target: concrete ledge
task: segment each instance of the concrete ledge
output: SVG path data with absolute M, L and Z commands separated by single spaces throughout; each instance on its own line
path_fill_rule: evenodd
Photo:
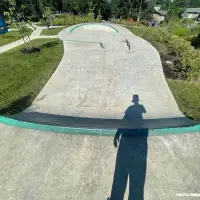
M 32 129 L 37 130 L 54 132 L 61 133 L 73 134 L 92 135 L 96 135 L 100 134 L 106 136 L 114 136 L 117 130 L 122 128 L 127 129 L 135 129 L 136 127 L 132 126 L 131 125 L 126 123 L 122 123 L 123 120 L 120 121 L 120 120 L 113 122 L 116 127 L 112 126 L 106 126 L 109 128 L 105 128 L 101 125 L 100 124 L 100 128 L 87 128 L 87 125 L 83 128 L 77 126 L 77 124 L 80 124 L 77 119 L 74 119 L 74 124 L 76 124 L 76 128 L 71 122 L 71 127 L 69 126 L 70 127 L 59 126 L 59 124 L 51 125 L 44 123 L 44 120 L 48 121 L 48 118 L 44 118 L 44 119 L 40 124 L 38 123 L 34 123 L 35 120 L 32 114 L 33 119 L 31 123 L 31 119 L 27 117 L 26 121 L 24 121 L 20 120 L 20 116 L 13 116 L 12 118 L 4 117 L 0 117 L 0 123 L 1 123 L 22 128 Z M 172 120 L 176 121 L 175 122 L 173 126 L 177 125 L 175 124 L 176 122 L 178 126 L 183 126 L 184 124 L 189 127 L 163 128 L 151 128 L 150 123 L 146 123 L 147 119 L 146 121 L 145 119 L 143 125 L 147 124 L 144 126 L 137 127 L 137 129 L 149 129 L 149 136 L 162 135 L 179 134 L 196 132 L 200 132 L 200 124 L 197 122 L 190 120 L 188 121 L 182 121 L 183 119 L 168 119 L 169 120 L 165 125 L 172 123 Z M 167 119 L 159 119 L 161 120 L 156 120 L 159 121 L 166 121 Z M 21 116 L 21 120 L 24 117 L 26 116 Z M 92 119 L 95 120 L 101 120 L 99 119 Z M 116 123 L 119 123 L 119 125 L 116 125 Z M 84 119 L 87 120 L 92 120 L 90 119 Z M 95 121 L 91 121 L 92 123 Z M 70 120 L 67 121 L 70 122 Z M 187 123 L 189 122 L 190 124 Z

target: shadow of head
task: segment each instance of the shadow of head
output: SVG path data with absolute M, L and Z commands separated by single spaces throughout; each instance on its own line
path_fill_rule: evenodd
M 133 94 L 133 98 L 132 102 L 136 104 L 140 103 L 139 102 L 139 97 L 136 93 L 134 96 Z
M 146 112 L 146 111 L 145 107 L 141 104 L 139 104 L 140 98 L 139 100 L 139 95 L 135 94 L 134 93 L 132 101 L 134 104 L 128 107 L 128 108 L 125 112 L 124 120 L 127 120 L 132 121 L 137 123 L 137 121 L 142 121 L 143 119 L 143 114 L 147 113 Z

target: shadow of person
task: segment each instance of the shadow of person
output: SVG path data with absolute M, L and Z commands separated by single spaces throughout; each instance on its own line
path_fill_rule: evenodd
M 148 144 L 147 145 L 148 129 L 139 129 L 118 129 L 114 139 L 114 145 L 116 148 L 119 144 L 114 175 L 112 188 L 110 200 L 123 200 L 127 184 L 129 178 L 129 191 L 128 200 L 144 200 L 144 188 L 146 172 L 146 164 Z M 133 121 L 134 125 L 141 124 L 143 120 L 143 116 L 142 115 L 146 113 L 145 107 L 139 103 L 139 95 L 133 95 L 133 101 L 134 105 L 130 106 L 126 111 L 123 120 L 129 121 Z

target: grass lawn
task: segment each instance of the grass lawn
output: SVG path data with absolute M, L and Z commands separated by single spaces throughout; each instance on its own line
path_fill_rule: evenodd
M 0 46 L 2 46 L 10 43 L 19 39 L 20 39 L 19 33 L 15 31 L 12 31 L 4 34 L 0 34 Z
M 168 79 L 167 81 L 170 88 L 176 100 L 181 111 L 187 116 L 191 118 L 196 120 L 200 120 L 200 82 L 190 82 L 179 80 L 174 80 Z
M 54 71 L 58 65 L 63 55 L 63 46 L 61 41 L 57 39 L 38 39 L 32 41 L 33 47 L 38 47 L 42 50 L 38 53 L 28 54 L 21 53 L 22 46 L 16 48 L 2 54 L 0 54 L 0 110 L 0 114 L 11 114 L 19 112 L 28 107 L 49 79 Z
M 41 35 L 56 35 L 61 31 L 66 28 L 68 27 L 60 27 L 58 28 L 46 29 L 42 30 Z

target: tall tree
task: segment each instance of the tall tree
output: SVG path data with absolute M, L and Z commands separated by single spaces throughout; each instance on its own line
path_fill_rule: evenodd
M 189 0 L 188 6 L 191 8 L 200 8 L 200 1 L 198 0 Z
M 143 17 L 146 10 L 148 10 L 148 1 L 144 0 L 112 0 L 111 3 L 113 17 L 121 17 L 125 18 L 132 17 L 137 18 L 138 16 L 139 10 L 141 10 L 141 18 L 142 17 Z M 141 6 L 141 9 L 140 8 Z
M 0 13 L 4 14 L 3 13 L 3 12 L 8 11 L 8 1 L 6 0 L 0 0 Z

